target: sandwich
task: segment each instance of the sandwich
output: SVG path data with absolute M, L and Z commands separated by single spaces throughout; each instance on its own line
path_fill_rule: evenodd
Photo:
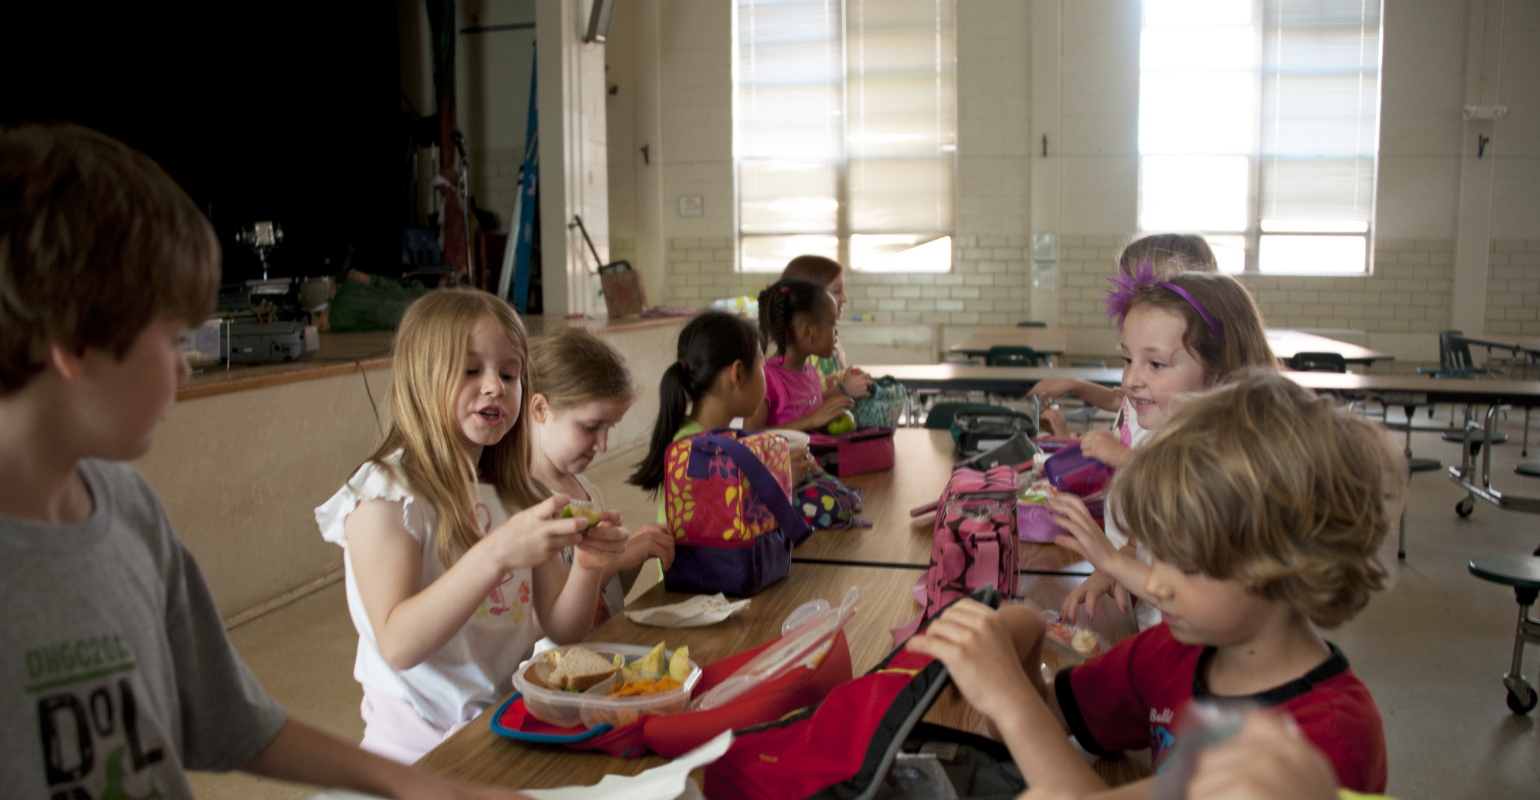
M 532 663 L 525 673 L 525 679 L 531 683 L 551 690 L 581 692 L 609 678 L 617 671 L 617 667 L 610 661 L 585 647 L 575 646 L 563 652 L 549 651 Z

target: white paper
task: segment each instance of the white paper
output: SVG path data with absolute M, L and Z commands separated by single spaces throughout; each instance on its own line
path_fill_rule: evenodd
M 690 771 L 714 762 L 727 752 L 733 738 L 730 730 L 720 734 L 712 740 L 668 763 L 633 776 L 606 775 L 597 785 L 586 787 L 566 787 L 538 790 L 522 790 L 526 794 L 536 800 L 589 800 L 593 798 L 624 798 L 628 800 L 676 800 L 700 796 L 699 790 L 689 778 Z
M 707 626 L 726 619 L 749 606 L 751 602 L 748 598 L 730 603 L 722 592 L 712 596 L 699 595 L 678 603 L 639 610 L 625 610 L 624 615 L 633 622 L 650 626 L 680 628 Z

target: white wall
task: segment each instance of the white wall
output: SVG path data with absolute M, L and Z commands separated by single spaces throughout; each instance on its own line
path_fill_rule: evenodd
M 1115 332 L 1100 313 L 1099 300 L 1118 251 L 1136 231 L 1139 0 L 967 0 L 958 5 L 959 191 L 955 269 L 948 275 L 853 276 L 850 311 L 902 324 L 1002 324 L 1048 313 L 1071 328 L 1071 350 L 1102 355 L 1115 347 Z M 1432 333 L 1450 326 L 1462 162 L 1471 133 L 1461 114 L 1467 95 L 1471 8 L 1501 7 L 1503 16 L 1485 42 L 1494 54 L 1482 69 L 1510 112 L 1496 127 L 1485 157 L 1493 170 L 1485 319 L 1491 332 L 1540 333 L 1540 114 L 1528 100 L 1540 96 L 1540 4 L 1490 0 L 1387 0 L 1384 16 L 1381 134 L 1374 273 L 1356 278 L 1248 277 L 1272 326 L 1363 330 L 1369 343 L 1412 361 L 1437 358 Z M 640 6 L 657 10 L 658 91 L 652 107 L 661 117 L 661 144 L 653 144 L 653 179 L 661 172 L 661 208 L 652 222 L 641 220 L 644 202 L 616 191 L 612 215 L 626 219 L 629 239 L 655 230 L 664 244 L 666 295 L 654 288 L 653 300 L 700 306 L 720 297 L 756 292 L 771 276 L 735 272 L 731 125 L 732 5 L 718 0 L 644 0 Z M 1026 252 L 1034 218 L 1062 235 L 1059 291 L 1033 302 Z M 632 139 L 611 154 L 615 181 L 635 182 L 645 171 L 636 155 L 635 120 L 649 109 L 645 91 L 636 91 L 610 127 Z M 610 63 L 610 81 L 625 86 L 649 64 L 634 43 Z M 680 218 L 676 204 L 680 195 L 702 195 L 704 216 Z M 618 15 L 615 37 L 634 36 L 640 25 Z M 1049 158 L 1040 155 L 1043 134 L 1049 134 Z

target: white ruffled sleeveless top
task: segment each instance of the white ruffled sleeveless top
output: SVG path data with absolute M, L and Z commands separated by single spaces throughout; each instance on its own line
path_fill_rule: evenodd
M 420 543 L 422 586 L 426 587 L 445 573 L 434 542 L 435 512 L 430 504 L 417 500 L 410 489 L 372 461 L 363 465 L 336 494 L 314 511 L 323 539 L 344 548 L 345 584 L 349 612 L 359 636 L 354 676 L 361 684 L 410 704 L 424 719 L 443 730 L 469 720 L 512 690 L 511 675 L 519 663 L 529 655 L 543 634 L 533 615 L 531 569 L 512 570 L 488 595 L 464 626 L 437 652 L 422 663 L 408 670 L 395 670 L 384 660 L 360 595 L 344 529 L 345 520 L 363 500 L 378 499 L 402 502 L 406 530 Z M 508 514 L 492 486 L 480 483 L 476 513 L 483 535 L 507 520 Z M 385 459 L 394 467 L 400 464 L 400 450 Z

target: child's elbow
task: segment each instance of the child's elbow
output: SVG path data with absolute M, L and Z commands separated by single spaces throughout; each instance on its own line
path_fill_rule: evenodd
M 403 672 L 412 669 L 425 661 L 427 656 L 412 649 L 388 640 L 380 640 L 378 644 L 381 655 L 387 664 L 394 670 Z

